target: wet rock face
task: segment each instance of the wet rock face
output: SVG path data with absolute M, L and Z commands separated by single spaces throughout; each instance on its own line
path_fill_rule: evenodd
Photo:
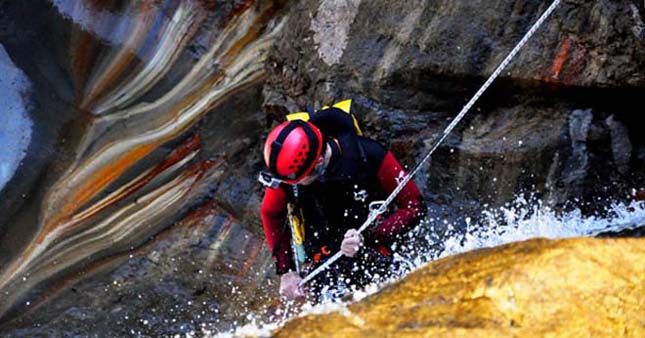
M 385 89 L 395 89 L 416 84 L 429 86 L 418 97 L 435 94 L 443 79 L 437 75 L 454 76 L 487 77 L 545 9 L 548 3 L 506 0 L 488 1 L 462 1 L 438 3 L 420 0 L 396 3 L 357 1 L 318 1 L 300 5 L 291 16 L 292 29 L 283 34 L 294 39 L 285 39 L 279 49 L 284 58 L 275 58 L 278 64 L 310 66 L 298 68 L 311 79 L 315 87 L 308 94 L 324 91 L 325 81 L 344 75 L 353 87 L 376 89 L 373 83 L 388 85 Z M 642 39 L 631 31 L 638 23 L 640 14 L 634 15 L 633 8 L 643 7 L 641 3 L 634 1 L 619 3 L 609 1 L 585 2 L 581 1 L 564 1 L 555 14 L 519 57 L 505 78 L 527 80 L 550 81 L 580 86 L 626 86 L 643 87 L 645 83 L 642 73 L 643 61 Z M 433 105 L 437 102 L 418 100 L 408 100 L 408 106 Z M 326 98 L 330 94 L 322 92 L 316 99 Z M 387 102 L 388 96 L 378 95 L 381 101 Z
M 52 300 L 20 317 L 5 326 L 2 337 L 48 336 L 125 337 L 141 336 L 150 337 L 166 336 L 172 333 L 227 330 L 235 328 L 235 323 L 252 311 L 269 321 L 273 312 L 277 283 L 272 279 L 273 263 L 268 255 L 262 254 L 265 245 L 263 237 L 251 233 L 236 219 L 210 201 L 197 208 L 170 228 L 157 234 L 154 239 L 138 248 L 115 256 L 88 267 L 65 283 L 72 286 L 61 288 L 60 284 L 54 288 L 55 294 L 49 296 Z
M 417 162 L 450 120 L 546 7 L 537 1 L 367 1 L 355 0 L 290 2 L 288 7 L 281 1 L 84 1 L 66 0 L 0 1 L 0 42 L 12 68 L 26 76 L 29 90 L 18 91 L 33 125 L 22 163 L 7 178 L 0 199 L 0 335 L 17 337 L 57 333 L 87 336 L 103 331 L 110 336 L 151 335 L 185 332 L 207 322 L 220 329 L 229 327 L 250 309 L 274 303 L 275 279 L 263 238 L 258 212 L 263 190 L 254 179 L 263 166 L 260 149 L 267 132 L 284 114 L 350 97 L 364 131 L 389 147 L 408 167 Z M 486 206 L 505 203 L 519 191 L 530 191 L 554 204 L 622 194 L 645 185 L 645 140 L 639 122 L 644 80 L 643 4 L 638 1 L 566 1 L 440 149 L 416 180 L 433 211 L 457 218 Z M 240 292 L 231 297 L 229 291 L 239 286 Z
M 532 240 L 491 249 L 480 250 L 439 260 L 409 275 L 404 279 L 359 302 L 325 315 L 310 315 L 293 320 L 275 333 L 275 337 L 299 337 L 422 336 L 562 336 L 595 335 L 606 336 L 625 335 L 637 337 L 645 334 L 642 323 L 645 270 L 642 262 L 645 255 L 643 239 L 577 239 L 557 241 Z
M 564 1 L 556 11 L 434 156 L 433 161 L 416 180 L 433 208 L 466 211 L 507 202 L 519 192 L 529 192 L 557 206 L 574 199 L 583 204 L 594 204 L 595 198 L 621 197 L 645 184 L 643 157 L 639 155 L 644 143 L 636 122 L 641 106 L 640 97 L 645 89 L 645 42 L 639 29 L 643 4 L 638 1 Z M 361 1 L 318 1 L 297 4 L 289 16 L 289 30 L 284 31 L 268 61 L 269 78 L 264 89 L 266 110 L 270 119 L 279 119 L 282 113 L 309 106 L 316 108 L 342 98 L 354 97 L 356 111 L 368 135 L 385 143 L 408 165 L 414 164 L 453 117 L 546 8 L 547 2 L 501 0 L 497 1 L 407 1 L 403 2 Z
M 24 104 L 10 109 L 24 108 L 34 126 L 22 157 L 12 155 L 12 162 L 23 161 L 14 173 L 3 169 L 0 203 L 0 327 L 1 335 L 31 336 L 36 325 L 40 334 L 61 330 L 73 335 L 87 336 L 110 328 L 76 323 L 87 318 L 106 318 L 107 322 L 126 321 L 149 304 L 134 296 L 138 294 L 152 302 L 159 301 L 155 336 L 172 332 L 173 307 L 192 301 L 191 312 L 215 306 L 227 312 L 232 284 L 251 278 L 248 285 L 261 286 L 271 277 L 262 273 L 268 258 L 262 239 L 236 221 L 224 222 L 213 216 L 187 222 L 194 209 L 211 202 L 233 161 L 256 139 L 262 122 L 259 95 L 267 52 L 283 23 L 281 1 L 238 1 L 218 2 L 193 0 L 171 1 L 98 1 L 37 0 L 32 2 L 0 1 L 0 42 L 2 67 L 23 73 L 29 88 L 22 91 L 18 77 L 10 84 Z M 244 252 L 227 261 L 230 246 Z M 217 203 L 211 207 L 227 217 L 235 218 Z M 166 260 L 155 266 L 153 250 Z M 166 297 L 184 300 L 179 305 L 159 299 Z M 216 304 L 199 302 L 209 297 L 219 299 Z M 186 231 L 181 225 L 190 222 L 196 231 Z M 1 147 L 9 146 L 2 128 Z M 231 310 L 226 320 L 245 312 Z M 131 334 L 124 331 L 110 331 L 117 337 Z M 124 289 L 109 287 L 115 279 Z M 136 252 L 141 258 L 123 259 Z M 247 118 L 234 119 L 235 114 L 244 114 Z M 83 296 L 76 296 L 74 289 L 83 291 Z M 247 132 L 247 139 L 237 137 Z

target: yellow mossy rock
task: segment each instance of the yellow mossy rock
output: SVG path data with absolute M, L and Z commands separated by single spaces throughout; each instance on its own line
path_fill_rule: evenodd
M 436 261 L 377 293 L 348 307 L 348 311 L 340 311 L 324 315 L 310 315 L 293 320 L 274 333 L 278 337 L 481 337 L 619 337 L 645 337 L 645 239 L 599 239 L 582 238 L 563 240 L 537 239 L 461 254 Z

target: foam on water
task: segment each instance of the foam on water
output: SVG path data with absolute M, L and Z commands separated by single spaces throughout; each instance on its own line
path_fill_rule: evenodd
M 290 318 L 313 314 L 336 313 L 353 318 L 359 326 L 361 318 L 354 318 L 347 305 L 377 292 L 385 286 L 403 277 L 408 273 L 425 265 L 434 260 L 468 251 L 536 238 L 548 238 L 552 239 L 578 237 L 590 237 L 609 232 L 616 232 L 632 229 L 645 225 L 645 202 L 614 203 L 600 216 L 584 216 L 578 208 L 569 212 L 559 213 L 537 201 L 531 202 L 521 194 L 513 203 L 499 209 L 483 211 L 477 222 L 468 217 L 463 220 L 466 224 L 465 230 L 449 230 L 443 237 L 417 236 L 428 231 L 426 224 L 415 230 L 410 237 L 415 239 L 396 257 L 408 267 L 393 278 L 368 286 L 365 290 L 354 293 L 350 301 L 337 301 L 320 304 L 305 304 L 298 314 Z M 225 333 L 214 333 L 206 330 L 200 333 L 210 337 L 268 337 L 275 330 L 282 326 L 289 318 L 283 318 L 270 323 L 259 322 L 250 314 L 248 324 L 237 327 L 234 331 Z M 448 224 L 448 229 L 457 229 L 455 225 Z M 189 334 L 185 336 L 193 338 L 194 334 Z
M 513 203 L 499 209 L 483 211 L 477 222 L 473 222 L 471 218 L 465 218 L 466 227 L 465 231 L 452 231 L 441 239 L 441 250 L 433 249 L 413 252 L 416 256 L 428 261 L 477 249 L 497 246 L 508 243 L 522 241 L 534 238 L 547 238 L 552 239 L 578 237 L 591 237 L 604 233 L 634 229 L 645 224 L 645 202 L 633 201 L 627 204 L 623 203 L 613 203 L 601 214 L 605 216 L 584 216 L 579 208 L 569 212 L 559 213 L 549 207 L 543 205 L 540 201 L 531 202 L 523 195 L 519 195 Z M 425 246 L 417 245 L 411 247 L 421 250 Z
M 24 98 L 29 89 L 29 82 L 25 74 L 15 66 L 2 45 L 0 45 L 0 87 L 0 130 L 0 164 L 0 192 L 13 176 L 20 163 L 26 154 L 26 151 L 31 139 L 32 123 L 28 116 L 25 99 Z

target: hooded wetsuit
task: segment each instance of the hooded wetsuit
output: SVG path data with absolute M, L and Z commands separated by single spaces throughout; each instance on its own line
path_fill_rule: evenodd
M 276 188 L 266 188 L 261 210 L 261 216 L 268 245 L 275 261 L 277 274 L 282 274 L 295 269 L 291 245 L 291 229 L 285 222 L 287 214 L 287 203 L 293 202 L 302 210 L 305 226 L 305 249 L 309 261 L 316 265 L 340 250 L 340 245 L 346 231 L 352 228 L 358 229 L 368 216 L 370 202 L 385 199 L 395 188 L 406 173 L 394 156 L 377 142 L 357 135 L 350 116 L 337 108 L 329 108 L 312 115 L 310 121 L 320 129 L 326 139 L 335 139 L 327 143 L 332 147 L 333 155 L 324 175 L 309 185 L 294 186 L 283 184 Z M 416 185 L 411 180 L 395 198 L 397 209 L 386 215 L 376 227 L 364 232 L 366 247 L 387 256 L 387 249 L 399 235 L 411 229 L 425 215 L 426 209 L 421 195 Z

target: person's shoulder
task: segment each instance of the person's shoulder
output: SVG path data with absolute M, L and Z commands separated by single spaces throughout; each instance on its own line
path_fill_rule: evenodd
M 360 144 L 364 150 L 368 158 L 372 161 L 379 163 L 384 159 L 388 151 L 382 144 L 375 140 L 363 136 L 359 136 L 358 140 Z
M 340 108 L 331 107 L 319 111 L 311 115 L 309 121 L 321 130 L 325 136 L 337 136 L 349 133 L 356 133 L 351 115 L 344 112 Z
M 367 149 L 377 151 L 383 151 L 387 152 L 387 149 L 379 142 L 371 138 L 370 138 L 363 136 L 358 136 L 358 139 L 361 144 Z

